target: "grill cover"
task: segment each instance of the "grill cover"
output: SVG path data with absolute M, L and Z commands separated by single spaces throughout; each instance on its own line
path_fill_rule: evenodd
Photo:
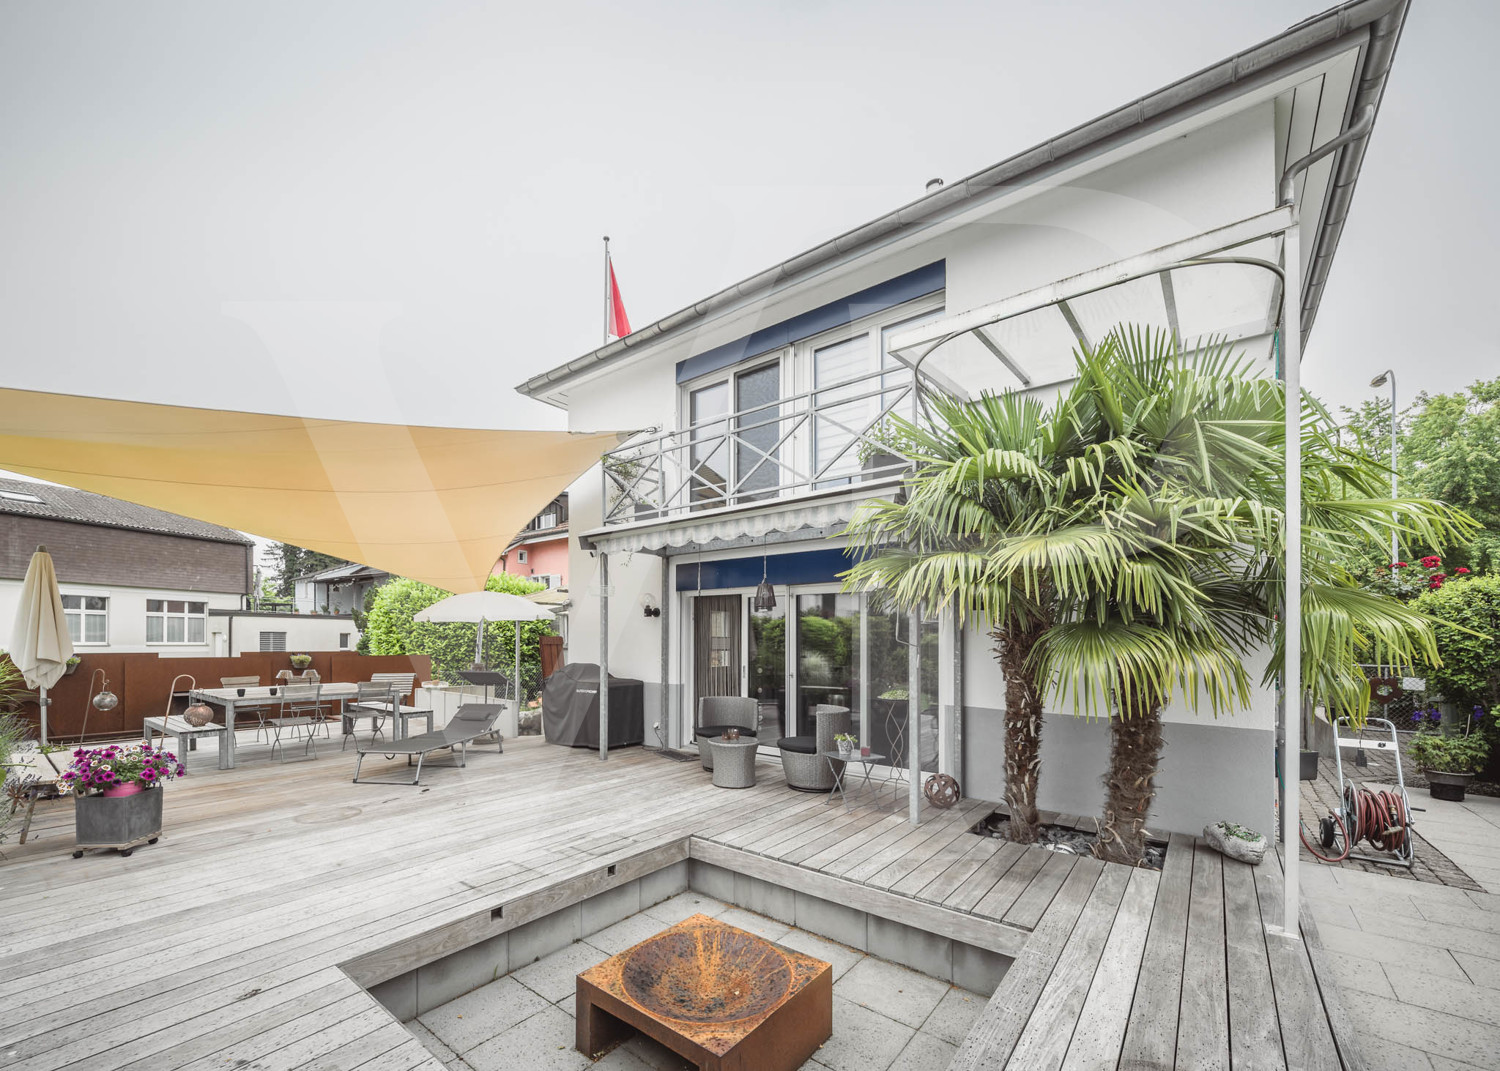
M 599 748 L 598 704 L 599 666 L 591 663 L 568 663 L 558 668 L 545 682 L 542 696 L 543 730 L 547 742 L 574 747 Z M 643 683 L 638 680 L 621 678 L 610 675 L 609 748 L 643 744 L 643 721 Z

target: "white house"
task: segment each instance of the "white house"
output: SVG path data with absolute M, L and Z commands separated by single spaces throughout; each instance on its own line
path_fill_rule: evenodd
M 872 436 L 885 412 L 914 413 L 915 379 L 953 391 L 1020 390 L 1051 398 L 1068 379 L 1073 347 L 1122 322 L 1158 324 L 1185 339 L 1228 334 L 1272 376 L 1282 354 L 1296 355 L 1316 315 L 1406 7 L 1393 1 L 1347 4 L 803 253 L 521 385 L 520 392 L 566 409 L 571 430 L 616 426 L 619 412 L 639 413 L 642 430 L 571 494 L 571 660 L 607 660 L 611 672 L 647 681 L 647 719 L 670 745 L 689 744 L 696 699 L 713 693 L 759 696 L 767 724 L 761 742 L 808 731 L 811 705 L 836 701 L 858 712 L 861 738 L 906 757 L 907 623 L 873 611 L 860 596 L 840 592 L 841 530 L 861 500 L 890 491 L 898 475 Z M 1272 828 L 1278 722 L 1274 693 L 1262 690 L 1250 708 L 1216 720 L 1171 708 L 1153 828 L 1192 831 L 1219 817 Z M 987 634 L 942 620 L 923 624 L 919 710 L 922 765 L 955 774 L 967 795 L 1001 799 L 1003 682 Z M 1041 806 L 1064 813 L 1098 814 L 1109 739 L 1107 726 L 1057 712 L 1046 719 Z M 764 575 L 774 587 L 775 610 L 753 613 L 750 598 Z M 1293 163 L 1329 145 L 1340 147 L 1307 166 Z

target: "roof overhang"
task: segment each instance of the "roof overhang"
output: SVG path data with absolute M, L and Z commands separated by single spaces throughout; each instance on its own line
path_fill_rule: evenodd
M 621 439 L 614 433 L 446 428 L 354 422 L 203 409 L 0 388 L 0 409 L 8 415 L 0 435 L 0 468 L 166 510 L 333 555 L 454 592 L 481 590 L 507 543 L 550 501 Z
M 1350 47 L 1359 49 L 1359 68 L 1353 80 L 1354 92 L 1341 110 L 1344 124 L 1365 104 L 1379 104 L 1410 0 L 1356 0 L 1320 13 L 1255 46 L 887 214 L 724 289 L 616 341 L 530 379 L 516 388 L 522 394 L 564 407 L 566 388 L 574 381 L 635 356 L 641 348 L 675 337 L 715 316 L 725 314 L 816 277 L 836 266 L 938 224 L 1016 187 L 1036 184 L 1081 161 L 1174 124 L 1191 114 L 1267 84 L 1304 65 Z M 1311 328 L 1367 145 L 1363 141 L 1343 154 L 1303 249 L 1309 265 L 1301 292 L 1304 334 Z

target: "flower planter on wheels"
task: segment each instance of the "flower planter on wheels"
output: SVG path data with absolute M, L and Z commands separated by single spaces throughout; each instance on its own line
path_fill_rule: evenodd
M 1465 798 L 1467 786 L 1477 777 L 1474 773 L 1463 773 L 1432 771 L 1424 771 L 1424 776 L 1429 783 L 1429 793 L 1432 798 L 1454 802 L 1462 802 Z
M 161 834 L 163 819 L 163 790 L 158 787 L 138 791 L 127 795 L 83 795 L 75 799 L 75 824 L 76 838 L 74 858 L 80 858 L 88 848 L 117 848 L 123 856 L 129 856 L 139 845 L 155 843 Z

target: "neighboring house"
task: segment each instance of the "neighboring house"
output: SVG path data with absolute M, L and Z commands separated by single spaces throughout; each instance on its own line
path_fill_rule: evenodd
M 348 563 L 295 578 L 294 584 L 294 608 L 300 614 L 326 613 L 349 614 L 363 610 L 365 598 L 369 591 L 379 587 L 390 579 L 390 573 L 372 567 Z
M 496 571 L 543 583 L 549 588 L 567 588 L 569 549 L 569 496 L 565 491 L 535 517 L 510 544 L 497 563 Z
M 0 628 L 11 628 L 29 559 L 38 545 L 46 545 L 55 563 L 67 621 L 77 652 L 156 652 L 172 656 L 216 654 L 210 622 L 216 613 L 240 610 L 253 582 L 252 541 L 237 531 L 93 493 L 41 483 L 0 478 Z
M 208 629 L 217 655 L 236 656 L 246 652 L 268 651 L 273 652 L 354 651 L 360 636 L 351 614 L 343 613 L 317 615 L 279 611 L 229 610 L 211 610 Z
M 840 587 L 842 530 L 861 501 L 896 490 L 900 464 L 879 451 L 884 413 L 917 414 L 913 365 L 926 383 L 969 395 L 986 388 L 1054 396 L 1071 377 L 1073 347 L 1123 321 L 1155 323 L 1188 339 L 1225 334 L 1275 375 L 1285 251 L 1299 247 L 1301 337 L 1314 320 L 1365 148 L 1361 141 L 1296 177 L 1301 222 L 1278 199 L 1286 166 L 1346 131 L 1364 106 L 1379 103 L 1403 7 L 1347 4 L 1219 64 L 914 202 L 521 385 L 520 392 L 567 410 L 572 430 L 618 427 L 621 411 L 653 428 L 606 457 L 597 479 L 574 485 L 569 656 L 647 682 L 647 723 L 662 721 L 669 745 L 688 743 L 697 698 L 722 693 L 760 698 L 767 747 L 781 734 L 811 733 L 811 706 L 833 702 L 855 710 L 861 738 L 906 761 L 908 625 Z M 1221 817 L 1273 829 L 1276 696 L 1260 689 L 1250 709 L 1217 719 L 1170 707 L 1153 828 L 1192 832 Z M 944 618 L 923 625 L 919 708 L 923 764 L 956 774 L 968 796 L 1001 799 L 1003 682 L 988 634 Z M 1108 726 L 1058 713 L 1047 718 L 1041 805 L 1066 814 L 1099 814 L 1109 741 Z M 756 614 L 751 597 L 764 575 L 774 588 L 775 610 Z M 606 600 L 609 633 L 602 651 L 598 627 Z

